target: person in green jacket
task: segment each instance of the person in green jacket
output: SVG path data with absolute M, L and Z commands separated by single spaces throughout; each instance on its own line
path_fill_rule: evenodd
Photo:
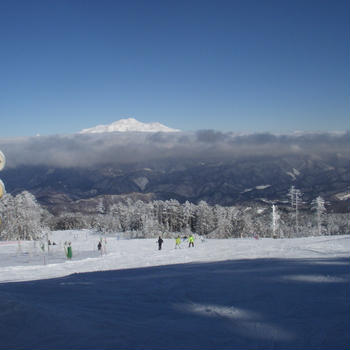
M 176 240 L 175 241 L 176 245 L 175 243 L 175 249 L 180 248 L 181 240 L 180 236 L 177 236 Z
M 72 252 L 71 241 L 70 243 L 69 241 L 68 246 L 66 250 L 66 253 L 67 259 L 71 259 L 72 257 Z
M 194 239 L 192 233 L 189 237 L 188 242 L 189 240 L 189 247 L 192 247 L 190 246 L 194 247 Z

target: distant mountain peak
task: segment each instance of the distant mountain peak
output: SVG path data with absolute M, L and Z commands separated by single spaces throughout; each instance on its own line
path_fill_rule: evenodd
M 128 118 L 126 119 L 121 119 L 112 123 L 108 125 L 98 125 L 94 127 L 81 130 L 79 133 L 83 134 L 94 133 L 121 132 L 178 132 L 181 130 L 170 128 L 162 124 L 157 122 L 149 123 L 143 123 L 133 118 Z

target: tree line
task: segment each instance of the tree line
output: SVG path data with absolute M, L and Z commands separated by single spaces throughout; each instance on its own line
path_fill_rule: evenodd
M 0 240 L 29 240 L 40 239 L 48 230 L 87 229 L 92 229 L 102 233 L 125 232 L 125 237 L 136 238 L 143 238 L 159 236 L 172 237 L 179 233 L 184 234 L 195 233 L 211 238 L 240 238 L 257 236 L 262 237 L 288 238 L 305 236 L 349 234 L 348 214 L 327 213 L 324 200 L 320 197 L 316 198 L 307 209 L 302 203 L 302 193 L 293 187 L 289 191 L 290 202 L 280 207 L 255 203 L 249 206 L 237 206 L 225 207 L 218 205 L 210 206 L 204 201 L 194 204 L 189 202 L 181 203 L 173 199 L 164 201 L 158 200 L 147 203 L 138 200 L 133 202 L 131 199 L 108 206 L 101 197 L 98 203 L 95 214 L 87 215 L 80 213 L 63 213 L 59 215 L 53 215 L 41 207 L 34 196 L 26 190 L 15 196 L 8 194 L 4 195 L 0 202 Z

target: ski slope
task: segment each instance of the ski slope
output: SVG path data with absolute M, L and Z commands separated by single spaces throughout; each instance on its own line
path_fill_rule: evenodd
M 0 253 L 0 348 L 35 349 L 210 349 L 286 349 L 325 348 L 346 349 L 349 344 L 349 300 L 348 295 L 350 283 L 349 256 L 350 236 L 342 236 L 289 239 L 239 239 L 195 241 L 195 248 L 189 248 L 184 243 L 182 249 L 174 250 L 175 240 L 165 238 L 163 248 L 160 252 L 154 239 L 127 240 L 117 236 L 106 237 L 105 255 L 97 251 L 98 236 L 89 231 L 56 231 L 48 238 L 58 244 L 45 253 L 32 242 L 0 242 Z M 64 241 L 71 241 L 74 259 L 67 261 L 64 254 Z
M 40 247 L 40 242 L 27 241 L 23 242 L 0 242 L 0 282 L 8 282 L 32 280 L 59 277 L 76 273 L 111 270 L 197 262 L 205 262 L 244 259 L 271 258 L 307 258 L 348 257 L 350 253 L 350 236 L 330 236 L 289 239 L 213 239 L 201 240 L 197 236 L 195 248 L 188 248 L 188 242 L 183 242 L 180 249 L 175 249 L 175 239 L 164 239 L 164 243 L 161 251 L 158 250 L 157 239 L 121 239 L 121 234 L 103 236 L 103 240 L 106 240 L 104 255 L 97 251 L 97 244 L 102 237 L 93 232 L 87 230 L 75 231 L 55 231 L 50 234 L 49 239 L 57 244 L 49 246 L 49 253 L 46 244 L 44 253 Z M 64 242 L 71 242 L 73 253 L 73 260 L 67 261 L 64 251 Z

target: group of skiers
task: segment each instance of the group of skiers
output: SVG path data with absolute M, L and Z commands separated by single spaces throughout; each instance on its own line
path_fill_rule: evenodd
M 65 254 L 68 260 L 71 260 L 73 255 L 71 243 L 66 241 L 65 243 L 64 241 L 64 248 Z M 101 237 L 97 246 L 98 251 L 102 254 L 101 255 L 106 252 L 106 238 L 103 243 L 103 241 Z M 49 239 L 49 245 L 51 245 L 52 244 Z M 53 245 L 56 245 L 56 243 L 53 243 Z
M 194 238 L 192 234 L 188 237 L 186 236 L 182 238 L 178 235 L 175 240 L 175 249 L 176 249 L 180 248 L 181 242 L 185 242 L 187 240 L 189 244 L 188 247 L 194 247 Z M 64 244 L 64 248 L 66 256 L 68 260 L 72 259 L 72 251 L 71 242 L 65 242 Z M 98 243 L 97 248 L 98 250 L 101 254 L 102 255 L 105 250 L 106 240 L 106 238 L 104 242 L 101 237 Z M 163 240 L 160 235 L 157 241 L 158 245 L 158 250 L 162 249 Z
M 175 242 L 175 249 L 176 249 L 180 248 L 181 242 L 184 241 L 188 240 L 189 244 L 188 247 L 194 247 L 194 238 L 192 234 L 187 238 L 187 236 L 186 236 L 181 239 L 179 235 L 176 237 Z M 158 244 L 158 250 L 161 250 L 162 248 L 163 240 L 160 235 L 157 242 Z

